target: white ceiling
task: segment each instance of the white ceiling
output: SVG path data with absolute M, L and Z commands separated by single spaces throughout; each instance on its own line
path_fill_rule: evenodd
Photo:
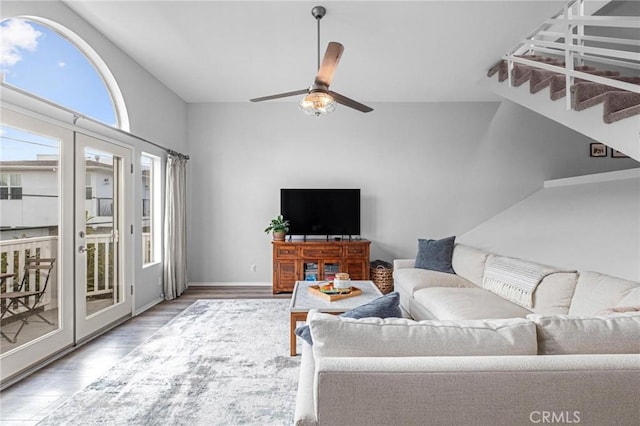
M 313 1 L 91 1 L 65 0 L 66 4 L 188 103 L 205 102 L 244 102 L 251 98 L 306 88 L 312 83 L 316 68 L 316 23 L 310 12 L 313 6 L 320 4 L 327 8 L 327 14 L 321 22 L 322 53 L 329 41 L 339 41 L 346 47 L 331 87 L 335 91 L 362 102 L 427 102 L 496 100 L 495 96 L 475 84 L 485 75 L 486 70 L 521 39 L 563 7 L 564 1 Z

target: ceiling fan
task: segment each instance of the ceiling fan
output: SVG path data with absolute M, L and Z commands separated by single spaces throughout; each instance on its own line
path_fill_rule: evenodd
M 320 60 L 320 20 L 326 15 L 326 9 L 321 6 L 315 6 L 311 12 L 317 22 L 317 41 L 318 63 L 318 72 L 313 83 L 308 89 L 304 89 L 262 97 L 250 99 L 251 102 L 258 102 L 305 94 L 307 95 L 299 102 L 299 108 L 307 114 L 316 116 L 325 115 L 334 111 L 337 103 L 341 104 L 365 113 L 373 111 L 373 109 L 365 105 L 329 89 L 331 83 L 337 66 L 344 49 L 343 44 L 336 42 L 329 42 L 321 63 Z

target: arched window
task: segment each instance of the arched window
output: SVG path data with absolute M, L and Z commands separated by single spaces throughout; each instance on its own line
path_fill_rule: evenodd
M 89 45 L 76 35 L 60 25 L 48 20 L 32 17 L 7 18 L 0 23 L 0 66 L 4 82 L 109 125 L 129 131 L 129 123 L 123 98 L 114 78 L 105 63 Z

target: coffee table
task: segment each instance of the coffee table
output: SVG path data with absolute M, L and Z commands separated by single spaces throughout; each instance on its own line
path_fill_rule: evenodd
M 298 322 L 306 320 L 308 312 L 313 308 L 325 313 L 340 314 L 367 303 L 383 295 L 376 285 L 371 281 L 364 281 L 352 280 L 352 286 L 357 287 L 363 291 L 361 295 L 330 302 L 310 293 L 308 289 L 310 285 L 319 285 L 318 281 L 297 281 L 292 294 L 290 305 L 290 348 L 291 356 L 297 355 L 296 345 L 297 341 L 295 331 Z

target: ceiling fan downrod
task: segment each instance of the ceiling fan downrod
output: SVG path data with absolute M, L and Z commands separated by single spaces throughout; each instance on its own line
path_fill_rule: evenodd
M 311 12 L 317 22 L 317 68 L 319 71 L 321 65 L 320 58 L 320 20 L 325 16 L 326 12 L 326 8 L 322 6 L 315 6 Z

